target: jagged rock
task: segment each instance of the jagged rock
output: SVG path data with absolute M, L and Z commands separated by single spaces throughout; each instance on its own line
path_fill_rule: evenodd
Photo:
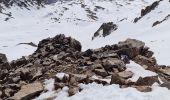
M 160 1 L 155 1 L 152 5 L 148 6 L 144 9 L 141 10 L 141 16 L 144 16 L 153 10 L 158 6 Z
M 153 89 L 149 86 L 131 86 L 137 89 L 138 91 L 143 92 L 151 92 L 152 90 Z
M 30 100 L 30 99 L 35 97 L 41 93 L 44 89 L 42 83 L 38 82 L 36 82 L 22 86 L 20 91 L 19 91 L 15 94 L 14 95 L 11 99 L 18 100 Z
M 141 77 L 136 81 L 135 85 L 140 86 L 151 86 L 155 83 L 161 84 L 160 83 L 160 82 L 158 78 L 158 76 L 150 76 L 146 77 L 143 78 Z
M 152 4 L 148 6 L 144 9 L 141 10 L 141 16 L 136 18 L 135 17 L 134 23 L 138 22 L 141 18 L 149 13 L 153 10 L 158 6 L 160 1 L 163 1 L 161 0 L 157 1 L 156 1 L 152 3 Z
M 66 85 L 63 83 L 55 83 L 54 86 L 55 90 L 61 89 Z
M 0 53 L 0 68 L 1 70 L 6 69 L 8 69 L 8 71 L 11 67 L 8 62 L 5 54 Z
M 32 81 L 33 81 L 41 77 L 43 73 L 42 74 L 42 69 L 40 68 L 39 67 L 32 79 Z
M 134 60 L 136 60 L 134 61 L 142 66 L 145 65 L 149 67 L 153 67 L 158 64 L 156 64 L 156 59 L 154 58 L 148 58 L 144 56 L 139 55 L 137 56 L 136 56 Z
M 70 74 L 69 77 L 69 86 L 75 86 L 73 87 L 78 86 L 79 83 L 78 82 L 76 79 L 76 77 L 74 75 Z
M 107 22 L 109 23 L 103 23 L 97 31 L 95 32 L 93 38 L 92 36 L 92 41 L 95 37 L 99 36 L 101 31 L 103 31 L 102 34 L 103 38 L 104 37 L 108 35 L 112 33 L 110 32 L 117 30 L 118 28 L 118 26 L 112 22 Z
M 6 77 L 8 76 L 8 70 L 6 69 L 4 70 L 0 70 L 0 80 L 2 80 Z
M 92 70 L 94 69 L 98 69 L 96 68 L 100 69 L 103 68 L 102 64 L 98 63 L 94 63 L 92 66 L 89 67 L 91 68 L 87 67 Z
M 83 82 L 88 76 L 89 75 L 77 74 L 72 74 L 75 78 L 77 82 Z
M 7 69 L 0 70 L 0 87 L 3 91 L 2 93 L 3 99 L 7 99 L 15 93 L 15 95 L 11 98 L 25 100 L 35 98 L 33 97 L 38 96 L 41 91 L 43 91 L 43 87 L 41 83 L 35 81 L 44 81 L 44 79 L 55 78 L 55 85 L 54 83 L 55 90 L 60 91 L 63 87 L 67 86 L 69 89 L 68 94 L 69 92 L 70 97 L 81 90 L 79 86 L 80 83 L 87 84 L 95 82 L 96 83 L 105 85 L 114 84 L 118 84 L 123 87 L 135 86 L 138 90 L 143 91 L 149 91 L 149 87 L 155 82 L 159 82 L 158 77 L 151 77 L 139 78 L 137 82 L 132 82 L 128 79 L 132 77 L 133 73 L 129 71 L 126 71 L 126 64 L 132 60 L 150 70 L 150 66 L 157 70 L 151 70 L 157 72 L 158 72 L 159 76 L 164 77 L 167 83 L 169 75 L 169 71 L 164 67 L 155 67 L 159 65 L 157 65 L 156 60 L 152 57 L 154 52 L 150 51 L 148 47 L 145 47 L 145 43 L 134 39 L 128 39 L 125 41 L 118 44 L 113 45 L 109 46 L 110 45 L 97 49 L 91 49 L 84 51 L 86 52 L 81 52 L 81 44 L 76 40 L 70 37 L 66 37 L 63 35 L 58 35 L 53 38 L 48 38 L 39 42 L 37 50 L 33 54 L 11 62 L 11 68 Z M 8 89 L 12 89 L 12 93 L 7 91 Z M 7 59 L 4 59 L 3 62 L 7 62 Z M 4 95 L 5 93 L 6 90 L 7 95 Z
M 106 69 L 95 69 L 94 72 L 98 75 L 103 76 L 101 77 L 105 77 L 109 75 L 105 70 Z
M 12 82 L 14 83 L 18 83 L 21 79 L 20 76 L 15 76 L 17 77 L 12 78 Z
M 125 65 L 123 61 L 119 59 L 111 58 L 113 59 L 107 59 L 103 60 L 103 66 L 106 71 L 112 72 L 114 67 L 115 68 L 116 68 L 120 71 L 124 71 L 126 69 Z
M 125 55 L 126 55 L 130 58 L 132 59 L 138 55 L 141 54 L 143 47 L 144 49 L 145 43 L 144 42 L 134 39 L 128 39 L 122 42 L 119 42 L 118 45 L 119 48 L 122 48 L 117 52 Z
M 0 100 L 3 100 L 1 99 L 2 97 L 2 91 L 0 91 Z
M 170 67 L 166 67 L 162 69 L 159 69 L 159 71 L 165 74 L 170 76 Z
M 90 49 L 86 50 L 84 53 L 83 51 L 83 56 L 88 57 L 89 57 L 94 53 L 93 50 Z
M 21 87 L 21 85 L 19 84 L 8 84 L 9 88 L 15 90 L 19 90 Z
M 4 95 L 7 97 L 11 97 L 15 92 L 15 91 L 9 88 L 6 88 L 4 91 Z
M 169 89 L 170 91 L 170 82 L 165 82 L 167 83 L 164 83 L 159 86 L 164 87 L 165 87 Z
M 17 60 L 11 62 L 10 64 L 13 68 L 14 67 L 25 65 L 28 63 L 28 59 L 27 61 L 26 57 L 23 56 L 23 57 Z
M 23 80 L 29 80 L 33 78 L 33 75 L 30 73 L 32 73 L 29 68 L 21 68 L 18 70 L 20 73 L 20 78 Z
M 119 76 L 124 78 L 127 79 L 132 77 L 134 73 L 130 71 L 122 71 L 124 72 L 119 72 L 118 74 Z
M 115 84 L 124 85 L 128 84 L 128 81 L 125 79 L 119 76 L 118 74 L 114 73 L 112 75 L 110 84 Z
M 70 87 L 68 91 L 69 96 L 72 96 L 79 92 L 80 88 L 78 87 Z

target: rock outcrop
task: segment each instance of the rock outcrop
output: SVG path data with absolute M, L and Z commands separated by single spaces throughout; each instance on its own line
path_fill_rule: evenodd
M 169 85 L 166 85 L 170 80 L 169 79 L 170 74 L 167 66 L 161 67 L 156 63 L 156 59 L 153 56 L 153 52 L 149 50 L 149 48 L 145 46 L 145 43 L 141 41 L 133 39 L 128 39 L 125 41 L 119 42 L 118 44 L 110 45 L 97 49 L 89 49 L 83 52 L 81 50 L 81 44 L 76 40 L 70 37 L 65 37 L 63 34 L 55 36 L 54 38 L 48 38 L 43 40 L 39 42 L 37 49 L 33 54 L 26 57 L 23 57 L 17 60 L 13 61 L 9 63 L 5 55 L 0 53 L 0 90 L 1 88 L 0 95 L 0 99 L 7 99 L 14 98 L 27 100 L 26 99 L 34 98 L 39 95 L 43 91 L 45 91 L 43 85 L 43 80 L 51 78 L 55 78 L 55 82 L 54 86 L 56 91 L 60 91 L 65 86 L 69 87 L 68 93 L 70 97 L 71 96 L 82 90 L 79 86 L 80 83 L 87 84 L 94 82 L 105 85 L 114 84 L 118 84 L 122 87 L 133 87 L 140 91 L 144 92 L 148 92 L 152 90 L 151 86 L 156 82 L 160 84 L 158 77 L 159 76 L 166 84 L 161 86 L 169 87 Z M 128 64 L 130 60 L 131 60 L 139 64 L 148 70 L 155 71 L 158 75 L 158 76 L 148 77 L 139 78 L 136 82 L 128 80 L 134 75 L 132 71 L 127 71 L 126 64 Z M 55 75 L 59 73 L 61 75 Z
M 152 4 L 148 6 L 141 10 L 141 14 L 140 17 L 138 17 L 134 19 L 134 23 L 138 22 L 141 18 L 149 13 L 153 10 L 159 5 L 160 1 L 161 1 L 163 0 L 159 0 L 152 3 Z
M 95 32 L 93 38 L 92 36 L 92 40 L 97 37 L 101 35 L 101 36 L 106 37 L 106 36 L 112 34 L 110 33 L 118 29 L 118 26 L 112 22 L 107 22 L 109 23 L 103 23 L 97 31 Z

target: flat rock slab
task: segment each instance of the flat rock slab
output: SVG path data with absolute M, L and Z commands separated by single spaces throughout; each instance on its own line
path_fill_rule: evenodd
M 131 71 L 122 71 L 124 72 L 120 72 L 117 74 L 121 77 L 125 78 L 126 79 L 130 78 L 135 74 Z
M 29 99 L 33 98 L 41 93 L 44 89 L 43 85 L 41 84 L 43 83 L 37 82 L 29 84 L 28 84 L 21 87 L 21 90 L 16 93 L 12 98 L 12 99 L 17 100 L 31 100 Z

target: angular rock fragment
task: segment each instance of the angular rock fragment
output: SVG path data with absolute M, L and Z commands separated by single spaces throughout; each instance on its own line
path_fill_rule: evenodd
M 105 77 L 109 75 L 105 70 L 106 69 L 95 69 L 94 72 L 98 75 L 103 76 L 101 77 Z
M 146 77 L 143 77 L 145 78 L 140 77 L 135 84 L 135 85 L 140 86 L 151 86 L 155 83 L 161 84 L 160 83 L 160 82 L 158 78 L 158 76 L 150 76 Z
M 137 56 L 136 56 L 134 60 L 135 60 L 135 62 L 143 66 L 144 65 L 148 66 L 149 67 L 153 67 L 158 64 L 156 64 L 156 59 L 154 58 L 148 58 L 144 56 L 139 55 Z
M 18 100 L 30 100 L 32 97 L 32 99 L 40 94 L 44 89 L 42 83 L 38 82 L 33 82 L 35 83 L 28 84 L 21 87 L 21 90 L 16 93 L 11 99 Z
M 164 87 L 165 87 L 169 89 L 170 91 L 170 82 L 165 82 L 167 83 L 164 83 L 159 86 Z
M 103 67 L 104 67 L 106 71 L 108 71 L 112 72 L 114 67 L 115 68 L 116 68 L 120 71 L 124 71 L 126 69 L 125 65 L 123 61 L 118 59 L 112 58 L 113 59 L 109 59 L 103 60 Z
M 125 79 L 121 77 L 117 74 L 113 73 L 115 74 L 112 74 L 111 80 L 110 84 L 115 84 L 124 85 L 128 84 L 128 81 Z
M 134 73 L 130 71 L 122 71 L 124 72 L 119 72 L 118 75 L 123 78 L 127 79 L 132 77 Z
M 152 90 L 153 89 L 149 86 L 131 86 L 137 89 L 138 91 L 143 92 L 151 92 Z
M 6 55 L 1 53 L 0 54 L 0 68 L 1 70 L 5 69 L 9 70 L 11 67 L 7 60 Z

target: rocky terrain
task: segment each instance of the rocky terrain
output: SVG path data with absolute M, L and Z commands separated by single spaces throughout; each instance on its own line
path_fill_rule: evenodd
M 170 58 L 169 53 L 170 47 L 169 36 L 170 23 L 169 19 L 170 15 L 169 11 L 170 7 L 170 0 L 0 0 L 0 83 L 0 100 L 85 100 L 164 100 L 168 100 L 170 97 L 170 65 Z
M 121 88 L 133 87 L 142 92 L 148 92 L 152 91 L 152 86 L 156 81 L 160 86 L 170 88 L 170 67 L 163 65 L 158 65 L 156 60 L 153 56 L 153 52 L 149 50 L 149 47 L 145 46 L 144 42 L 134 39 L 128 39 L 117 44 L 109 45 L 101 48 L 95 49 L 89 49 L 83 52 L 81 50 L 82 46 L 81 46 L 80 42 L 70 37 L 66 37 L 62 34 L 61 34 L 51 38 L 44 39 L 39 42 L 37 49 L 33 54 L 28 56 L 24 56 L 20 59 L 9 62 L 4 54 L 0 54 L 0 89 L 3 91 L 0 91 L 0 98 L 4 100 L 8 99 L 17 100 L 29 100 L 37 97 L 43 92 L 48 92 L 44 87 L 44 83 L 45 79 L 55 78 L 55 85 L 54 83 L 55 91 L 57 92 L 61 91 L 64 86 L 70 87 L 68 91 L 69 96 L 75 95 L 78 92 L 83 90 L 79 86 L 80 83 L 87 84 L 95 82 L 96 83 L 106 85 L 119 84 Z M 156 76 L 145 77 L 141 77 L 136 81 L 128 80 L 135 74 L 131 71 L 126 71 L 126 64 L 130 63 L 130 61 L 133 61 L 140 65 L 145 69 L 157 73 Z M 52 96 L 48 99 L 56 98 Z

